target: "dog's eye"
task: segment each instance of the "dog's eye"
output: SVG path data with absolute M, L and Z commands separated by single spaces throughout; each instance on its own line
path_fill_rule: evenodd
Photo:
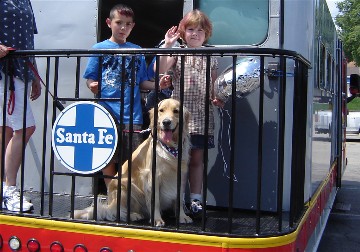
M 174 109 L 173 112 L 177 114 L 179 113 L 179 110 L 178 109 Z
M 159 109 L 159 112 L 164 112 L 164 109 Z

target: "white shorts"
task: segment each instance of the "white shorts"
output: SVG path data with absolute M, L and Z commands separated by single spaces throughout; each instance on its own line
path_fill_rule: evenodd
M 3 73 L 0 82 L 0 126 L 3 126 L 3 106 L 5 103 L 6 117 L 6 126 L 8 126 L 14 130 L 18 130 L 23 128 L 24 104 L 24 97 L 25 85 L 23 81 L 17 78 L 14 78 L 15 90 L 15 104 L 13 112 L 10 116 L 8 113 L 8 105 L 10 94 L 9 89 L 7 92 L 7 98 L 4 104 L 4 93 L 5 77 Z M 35 125 L 35 120 L 31 109 L 29 96 L 31 89 L 31 82 L 28 86 L 26 103 L 27 101 L 26 122 L 26 128 L 30 127 Z

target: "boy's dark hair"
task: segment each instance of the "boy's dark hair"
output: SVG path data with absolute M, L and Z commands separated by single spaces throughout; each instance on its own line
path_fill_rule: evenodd
M 124 4 L 117 4 L 110 10 L 109 19 L 112 20 L 115 16 L 115 12 L 117 12 L 122 15 L 124 15 L 128 17 L 132 17 L 134 21 L 135 17 L 133 10 L 128 6 Z

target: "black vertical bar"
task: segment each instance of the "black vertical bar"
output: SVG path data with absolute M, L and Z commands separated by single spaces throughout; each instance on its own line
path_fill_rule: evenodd
M 73 175 L 71 177 L 71 184 L 70 203 L 70 217 L 73 218 L 74 218 L 75 203 L 75 197 L 76 177 L 77 176 Z M 76 73 L 75 92 L 75 98 L 79 98 L 79 92 L 80 74 L 80 67 L 81 57 L 79 56 L 77 57 L 76 58 Z M 96 183 L 96 193 L 97 191 L 98 183 Z
M 120 96 L 120 110 L 119 112 L 120 116 L 120 120 L 119 124 L 118 137 L 118 145 L 123 146 L 124 146 L 123 141 L 123 133 L 122 128 L 123 130 L 124 112 L 124 100 L 126 77 L 125 73 L 126 69 L 125 67 L 126 65 L 126 58 L 125 56 L 121 56 L 121 70 L 122 76 L 121 74 Z M 117 198 L 117 208 L 116 221 L 119 222 L 121 218 L 120 213 L 121 193 L 121 189 L 122 165 L 121 167 L 123 156 L 123 151 L 121 147 L 118 153 L 118 174 L 117 181 L 118 179 Z M 127 198 L 128 196 L 129 198 L 130 194 L 128 191 Z M 130 210 L 129 205 L 127 211 L 129 212 Z M 129 173 L 131 173 L 131 170 L 128 170 Z M 131 191 L 131 187 L 129 190 Z
M 22 149 L 21 151 L 22 155 L 20 171 L 21 171 L 20 178 L 20 189 L 21 187 L 20 194 L 20 200 L 21 198 L 20 205 L 20 213 L 24 212 L 23 211 L 23 201 L 24 195 L 23 190 L 24 192 L 25 164 L 25 152 L 26 144 L 25 146 L 26 138 L 26 114 L 27 108 L 29 104 L 27 102 L 27 96 L 29 85 L 29 69 L 27 64 L 24 65 L 25 70 L 24 81 L 25 87 L 23 97 L 24 108 L 23 115 L 22 136 Z M 14 75 L 13 78 L 15 78 Z
M 51 205 L 50 203 L 52 199 L 53 186 L 53 182 L 54 164 L 54 151 L 51 147 L 50 158 L 49 177 L 49 213 L 48 213 L 50 216 L 50 209 L 51 211 L 50 205 Z M 54 90 L 54 93 L 52 97 L 53 98 L 52 103 L 53 103 L 52 114 L 52 121 L 51 125 L 53 126 L 56 119 L 56 111 L 55 100 L 56 90 Z M 55 83 L 55 76 L 57 76 L 57 71 L 55 71 L 54 81 Z M 55 64 L 56 62 L 57 61 L 55 57 Z
M 257 186 L 256 213 L 256 234 L 260 235 L 261 229 L 261 208 L 262 186 L 262 181 L 263 159 L 263 124 L 264 118 L 263 120 L 264 100 L 264 56 L 260 56 L 260 81 L 259 104 L 259 112 L 258 110 L 259 115 L 258 138 L 258 156 L 257 179 Z
M 104 55 L 100 55 L 102 56 L 98 56 L 99 60 L 98 69 L 98 92 L 96 96 L 97 98 L 101 98 L 102 96 L 101 92 L 102 88 L 102 70 L 103 64 L 102 64 Z
M 278 229 L 280 233 L 282 230 L 283 213 L 282 209 L 283 201 L 283 193 L 284 171 L 284 152 L 285 136 L 284 138 L 285 132 L 285 112 L 286 104 L 285 106 L 286 90 L 286 60 L 282 55 L 280 58 L 280 72 L 283 73 L 280 77 L 279 90 L 278 114 L 278 132 L 279 136 L 278 151 L 278 158 L 277 156 L 278 164 L 278 176 L 277 205 L 278 225 Z
M 43 140 L 42 147 L 43 151 L 42 156 L 41 179 L 40 191 L 41 193 L 40 206 L 40 216 L 44 215 L 44 201 L 45 203 L 44 195 L 45 189 L 46 163 L 46 159 L 47 141 L 46 137 L 48 125 L 47 120 L 47 112 L 49 108 L 48 104 L 49 94 L 49 86 L 50 66 L 50 57 L 46 57 L 46 72 L 45 83 L 46 81 L 45 88 L 45 95 L 44 105 L 43 126 Z
M 54 177 L 54 153 L 52 150 L 51 155 L 51 162 L 50 171 L 49 198 L 49 215 L 52 216 L 53 209 L 53 205 Z M 54 92 L 53 97 L 54 95 L 53 106 L 53 121 L 52 125 L 54 124 L 56 115 L 56 111 L 57 91 L 58 85 L 59 65 L 59 58 L 57 55 L 55 58 L 54 81 Z
M 285 0 L 281 0 L 280 3 L 280 21 L 279 28 L 280 26 L 279 33 L 279 48 L 282 49 L 283 49 L 284 45 L 285 30 L 284 26 L 285 14 L 285 3 L 284 5 Z
M 342 179 L 343 154 L 343 139 L 346 139 L 343 136 L 344 129 L 343 128 L 342 116 L 344 112 L 347 108 L 344 101 L 343 93 L 347 95 L 347 90 L 343 90 L 344 86 L 343 85 L 343 63 L 342 44 L 340 40 L 337 40 L 337 45 L 336 56 L 337 56 L 336 63 L 336 69 L 337 67 L 336 77 L 338 100 L 337 112 L 338 114 L 338 129 L 336 133 L 338 137 L 336 137 L 338 145 L 337 154 L 338 152 L 336 184 L 337 188 L 342 186 L 342 182 L 341 177 Z
M 291 169 L 291 173 L 290 194 L 290 206 L 289 221 L 289 225 L 291 228 L 294 227 L 294 224 L 296 216 L 297 201 L 296 197 L 298 196 L 297 194 L 296 181 L 297 177 L 296 170 L 297 172 L 296 159 L 296 153 L 298 146 L 297 147 L 298 144 L 296 140 L 296 134 L 298 134 L 298 129 L 295 124 L 298 121 L 295 119 L 296 113 L 300 112 L 295 110 L 297 109 L 296 102 L 296 97 L 295 99 L 296 94 L 295 89 L 297 88 L 294 86 L 298 84 L 294 78 L 293 88 L 294 92 L 293 107 L 293 125 L 292 146 L 292 152 Z
M 150 222 L 153 227 L 155 224 L 154 216 L 155 206 L 155 184 L 156 172 L 156 153 L 157 133 L 156 135 L 157 129 L 158 115 L 157 110 L 158 112 L 158 94 L 159 86 L 158 88 L 159 79 L 159 75 L 155 73 L 155 101 L 156 101 L 154 105 L 154 129 L 151 131 L 154 132 L 153 137 L 153 141 L 152 146 L 153 150 L 152 155 L 152 173 L 151 198 L 150 220 Z M 156 63 L 156 73 L 158 73 L 159 66 L 158 57 Z
M 154 129 L 152 129 L 153 135 L 153 139 L 152 146 L 153 150 L 152 155 L 152 182 L 151 189 L 152 187 L 151 196 L 151 202 L 150 217 L 151 225 L 154 226 L 155 224 L 154 216 L 155 206 L 155 186 L 156 168 L 156 151 L 158 126 L 158 102 L 159 80 L 159 63 L 160 59 L 158 55 L 156 60 L 155 85 L 155 99 L 156 101 L 154 105 L 154 115 L 153 122 Z M 177 219 L 177 226 L 178 224 L 178 217 Z
M 134 114 L 133 116 L 134 110 L 134 100 L 136 81 L 136 57 L 139 57 L 137 56 L 131 56 L 131 73 L 130 92 L 130 105 L 129 124 L 129 148 L 128 157 L 129 163 L 131 163 L 131 159 L 133 148 L 132 149 L 133 135 L 134 131 L 133 130 L 134 124 L 133 120 Z
M 78 98 L 79 98 L 79 91 L 80 75 L 80 71 L 81 61 L 81 57 L 79 56 L 77 57 L 76 58 L 76 74 L 75 91 L 75 97 Z
M 71 177 L 71 185 L 70 202 L 70 218 L 74 219 L 75 202 L 75 193 L 76 189 L 75 191 L 76 183 L 76 177 L 77 176 L 73 175 Z
M 237 82 L 236 75 L 237 77 L 236 70 L 237 57 L 235 54 L 232 59 L 233 59 L 232 66 L 232 96 L 231 103 L 232 101 L 231 109 L 232 107 L 231 114 L 231 130 L 230 135 L 231 133 L 230 142 L 230 146 L 232 146 L 230 156 L 230 168 L 229 193 L 229 198 L 228 221 L 228 233 L 231 234 L 232 232 L 233 205 L 234 191 L 234 184 L 235 162 L 235 153 L 236 121 L 236 86 Z
M 159 63 L 160 57 L 158 56 L 156 56 L 156 60 L 155 65 L 156 66 L 155 77 L 154 82 L 155 80 L 155 90 L 154 88 L 155 94 L 155 99 L 154 108 L 157 107 L 158 107 L 159 99 L 160 86 L 159 67 L 158 61 Z M 157 112 L 157 110 L 155 111 L 154 109 L 154 112 Z M 166 74 L 165 72 L 164 74 Z
M 184 100 L 184 93 L 185 75 L 185 59 L 186 59 L 184 55 L 183 55 L 179 58 L 181 58 L 180 69 L 181 67 L 180 82 L 180 90 L 179 88 L 180 94 L 180 117 L 183 118 L 184 112 L 183 108 Z M 181 161 L 182 160 L 178 159 L 178 170 L 181 170 Z M 185 204 L 185 195 L 180 195 L 180 197 L 182 197 L 183 204 Z M 180 182 L 186 185 L 186 181 L 185 181 Z M 186 175 L 186 179 L 188 178 Z M 184 192 L 185 194 L 185 191 Z
M 98 200 L 98 195 L 99 187 L 98 183 L 99 179 L 99 176 L 95 176 L 94 181 L 94 189 L 93 187 L 94 193 L 94 200 L 93 205 L 94 203 L 93 215 L 93 219 L 96 220 L 97 220 L 97 214 L 98 202 L 97 198 Z
M 176 228 L 179 229 L 180 223 L 179 219 L 180 213 L 180 207 L 184 206 L 180 203 L 183 203 L 184 197 L 184 195 L 180 195 L 181 191 L 181 185 L 186 183 L 184 182 L 186 181 L 182 181 L 182 169 L 181 164 L 183 152 L 183 142 L 179 139 L 183 139 L 184 115 L 183 103 L 182 102 L 184 98 L 184 61 L 182 57 L 181 59 L 181 63 L 180 92 L 180 101 L 179 122 L 180 126 L 179 131 L 178 155 L 177 176 L 177 188 L 176 209 Z
M 4 61 L 5 63 L 5 67 L 4 65 L 5 71 L 6 69 L 3 79 L 4 77 L 4 89 L 3 104 L 2 103 L 3 108 L 1 112 L 2 112 L 3 117 L 2 122 L 3 127 L 2 128 L 2 136 L 5 136 L 5 131 L 7 108 L 6 103 L 7 105 L 7 99 L 9 80 L 9 76 L 8 74 L 9 70 L 10 58 L 8 58 L 8 59 Z M 1 183 L 0 187 L 1 187 L 0 201 L 3 202 L 3 192 L 4 188 L 3 187 L 3 183 L 5 176 L 5 154 L 6 148 L 4 148 L 5 146 L 5 137 L 2 137 L 1 146 L 2 146 L 1 151 L 1 170 L 0 175 L 1 173 Z
M 207 205 L 206 207 L 207 197 L 207 181 L 208 161 L 208 142 L 209 134 L 208 136 L 209 126 L 209 113 L 210 105 L 209 107 L 210 99 L 210 93 L 209 91 L 212 86 L 212 83 L 210 82 L 211 76 L 211 59 L 210 55 L 206 55 L 206 83 L 205 104 L 205 141 L 204 145 L 203 162 L 203 185 L 202 194 L 203 202 L 202 223 L 202 231 L 205 231 L 206 217 L 206 213 Z M 202 66 L 203 68 L 203 64 L 202 62 Z
M 154 216 L 155 208 L 155 187 L 156 167 L 156 146 L 157 142 L 158 122 L 158 116 L 159 102 L 158 98 L 159 98 L 160 85 L 160 81 L 159 72 L 160 66 L 159 61 L 160 63 L 160 57 L 156 55 L 156 60 L 155 65 L 156 63 L 155 80 L 155 95 L 154 112 L 154 116 L 153 120 L 154 124 L 154 128 L 150 130 L 154 133 L 153 135 L 152 150 L 153 148 L 152 157 L 151 174 L 152 178 L 151 191 L 151 202 L 150 217 L 151 225 L 154 226 L 155 224 Z M 179 226 L 179 221 L 177 208 L 175 208 L 176 224 L 177 229 Z
M 290 226 L 292 227 L 301 214 L 304 206 L 304 191 L 305 169 L 305 157 L 306 139 L 307 141 L 306 132 L 307 100 L 307 74 L 300 71 L 298 59 L 295 61 L 294 92 L 293 124 L 292 147 L 292 160 L 291 183 L 290 219 Z
M 94 177 L 94 182 L 93 180 L 94 186 L 93 190 L 94 192 L 94 200 L 93 219 L 96 220 L 97 220 L 98 199 L 99 189 L 99 175 Z M 99 56 L 98 57 L 98 63 L 99 61 L 98 68 L 98 92 L 95 96 L 95 98 L 101 99 L 102 97 L 102 92 L 101 94 L 102 86 L 102 71 L 103 63 L 102 65 L 103 59 L 103 55 Z M 100 177 L 103 179 L 104 179 L 103 173 Z
M 130 93 L 130 108 L 129 127 L 128 148 L 128 157 L 127 155 L 128 161 L 128 177 L 127 186 L 128 190 L 127 197 L 127 223 L 131 222 L 130 221 L 131 203 L 131 184 L 132 162 L 132 148 L 133 130 L 133 126 L 134 96 L 134 88 L 136 84 L 135 81 L 135 66 L 136 56 L 131 56 L 131 60 L 130 64 L 131 70 L 131 80 L 129 89 L 130 88 L 131 88 Z M 121 73 L 124 75 L 125 73 L 126 72 Z M 153 221 L 153 216 L 151 218 Z
M 296 162 L 298 157 L 296 154 L 298 150 L 299 147 L 296 138 L 298 134 L 298 128 L 296 124 L 298 121 L 296 117 L 300 112 L 301 111 L 297 111 L 297 101 L 296 96 L 297 94 L 295 90 L 296 89 L 296 85 L 298 84 L 295 78 L 294 79 L 294 85 L 293 114 L 293 125 L 292 146 L 291 178 L 291 182 L 290 203 L 289 224 L 290 227 L 293 227 L 295 222 L 297 211 L 298 205 L 298 201 L 297 196 L 298 198 L 297 184 L 298 166 Z

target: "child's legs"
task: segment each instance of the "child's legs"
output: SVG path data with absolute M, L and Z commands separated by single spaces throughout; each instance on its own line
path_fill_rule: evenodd
M 204 150 L 202 149 L 195 149 L 191 150 L 191 156 L 189 166 L 189 173 L 190 193 L 193 194 L 201 194 L 202 190 L 203 174 L 203 168 L 204 168 L 203 164 L 203 160 Z
M 111 162 L 104 168 L 102 170 L 103 175 L 110 176 L 115 176 L 118 171 L 117 166 L 119 166 L 119 170 L 121 168 L 121 164 L 122 164 L 126 161 L 127 161 L 130 156 L 131 153 L 140 145 L 143 140 L 141 134 L 137 132 L 141 131 L 142 126 L 140 125 L 134 124 L 133 126 L 133 130 L 134 132 L 132 136 L 131 147 L 131 152 L 130 154 L 129 141 L 129 135 L 128 131 L 129 129 L 129 125 L 125 125 L 124 128 L 124 135 L 122 131 L 118 132 L 123 135 L 122 143 L 118 142 L 118 144 L 116 152 L 115 152 Z M 112 178 L 104 178 L 104 181 L 107 188 Z M 119 156 L 121 150 L 122 154 L 122 159 L 120 162 Z
M 143 141 L 144 140 L 142 134 L 138 133 L 142 130 L 142 125 L 138 124 L 134 124 L 132 130 L 133 132 L 131 141 L 131 145 L 129 144 L 130 142 L 130 133 L 131 129 L 129 124 L 125 124 L 124 127 L 123 142 L 121 146 L 122 152 L 122 163 L 123 163 L 129 159 L 131 159 L 132 154 L 136 149 Z
M 25 83 L 21 80 L 14 77 L 15 95 L 13 102 L 14 107 L 10 114 L 6 112 L 5 125 L 5 156 L 0 158 L 5 158 L 5 174 L 6 184 L 11 186 L 16 185 L 16 181 L 17 173 L 20 167 L 22 156 L 23 145 L 26 145 L 33 134 L 35 130 L 35 120 L 31 109 L 29 97 L 31 85 L 25 90 Z M 4 101 L 4 93 L 5 77 L 0 82 L 0 128 L 1 130 L 0 134 L 2 134 L 3 121 L 3 106 L 8 103 L 10 96 L 10 91 L 8 91 L 6 101 Z M 23 129 L 24 125 L 23 120 L 25 108 L 25 102 L 27 106 L 25 116 L 25 142 L 23 142 Z M 24 100 L 24 94 L 26 90 L 26 100 Z M 1 140 L 0 146 L 2 143 L 2 135 Z M 1 146 L 0 149 L 2 153 Z
M 35 126 L 32 126 L 25 129 L 25 142 L 23 143 L 23 131 L 22 129 L 18 130 L 15 130 L 13 135 L 7 146 L 5 154 L 5 165 L 6 185 L 9 186 L 16 186 L 16 179 L 18 171 L 19 170 L 22 159 L 22 155 L 23 145 L 24 143 L 26 145 L 33 134 L 35 130 Z
M 4 137 L 5 138 L 4 151 L 5 152 L 9 142 L 11 139 L 13 135 L 13 131 L 12 128 L 6 126 L 5 129 L 5 136 L 3 137 L 2 135 L 3 131 L 3 127 L 1 125 L 0 127 L 0 162 L 2 162 L 2 155 L 3 151 L 2 146 L 3 139 Z M 2 170 L 0 167 L 0 175 L 1 177 Z M 4 181 L 5 181 L 6 178 L 5 174 L 3 177 Z M 5 168 L 4 169 L 5 171 Z

